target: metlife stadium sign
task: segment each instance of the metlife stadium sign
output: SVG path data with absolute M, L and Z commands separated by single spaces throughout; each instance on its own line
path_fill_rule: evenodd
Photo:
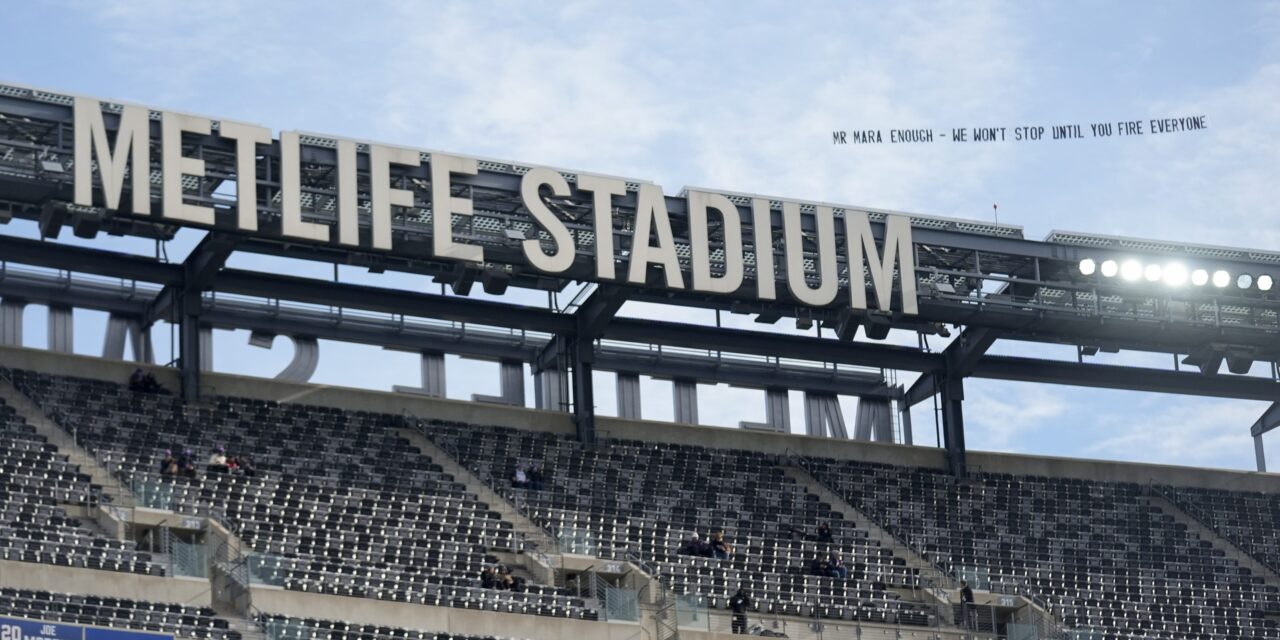
M 548 167 L 532 167 L 520 177 L 519 203 L 540 236 L 521 240 L 523 265 L 550 276 L 566 276 L 580 250 L 563 216 L 548 205 L 548 199 L 574 196 L 590 204 L 595 282 L 614 282 L 715 295 L 750 295 L 759 300 L 778 299 L 776 255 L 781 253 L 787 291 L 798 305 L 827 308 L 841 297 L 853 310 L 868 310 L 868 291 L 860 272 L 868 274 L 876 310 L 891 309 L 895 275 L 900 273 L 901 313 L 918 314 L 911 221 L 907 216 L 886 214 L 879 243 L 866 212 L 818 204 L 802 212 L 802 203 L 756 196 L 740 208 L 726 194 L 690 189 L 683 196 L 687 220 L 677 220 L 678 228 L 687 230 L 688 256 L 678 253 L 672 218 L 662 187 L 652 183 L 633 184 L 635 208 L 621 213 L 614 204 L 628 193 L 627 180 L 586 173 L 570 174 Z M 236 180 L 235 231 L 349 249 L 393 251 L 393 207 L 412 207 L 421 199 L 432 211 L 431 240 L 420 257 L 479 265 L 487 262 L 485 247 L 456 239 L 455 220 L 473 215 L 473 200 L 453 193 L 457 176 L 476 176 L 479 162 L 474 158 L 336 138 L 336 202 L 331 223 L 303 219 L 302 163 L 306 141 L 300 132 L 279 133 L 280 226 L 260 231 L 257 180 Z M 150 216 L 165 223 L 214 228 L 215 208 L 185 201 L 183 180 L 205 177 L 205 160 L 183 154 L 184 138 L 218 139 L 235 148 L 236 176 L 258 176 L 259 147 L 277 144 L 269 128 L 115 103 L 108 106 L 96 98 L 74 98 L 74 202 L 84 207 L 126 208 L 133 216 Z M 393 181 L 393 172 L 419 167 L 429 161 L 429 183 Z M 615 215 L 635 215 L 621 227 L 632 230 L 630 249 L 615 247 Z M 368 166 L 368 205 L 362 207 L 358 193 L 358 170 Z M 151 170 L 155 119 L 159 119 L 159 176 Z M 660 284 L 654 285 L 649 270 L 661 269 Z M 130 187 L 129 202 L 123 203 L 126 180 Z M 781 217 L 775 218 L 772 210 L 780 200 Z M 756 277 L 746 278 L 748 259 Z M 156 188 L 160 209 L 152 211 Z M 779 219 L 782 233 L 774 237 Z M 851 267 L 841 274 L 841 262 Z
M 0 640 L 173 640 L 173 636 L 159 633 L 112 629 L 14 618 L 0 617 Z

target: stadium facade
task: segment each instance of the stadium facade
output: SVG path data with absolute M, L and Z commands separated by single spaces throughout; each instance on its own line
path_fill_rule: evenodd
M 1279 253 L 1064 232 L 1028 241 L 1019 227 L 696 188 L 671 196 L 651 182 L 293 132 L 12 85 L 0 85 L 0 221 L 34 220 L 42 240 L 0 235 L 0 385 L 10 476 L 0 528 L 0 628 L 61 638 L 58 622 L 202 637 L 335 638 L 451 637 L 711 638 L 730 632 L 738 615 L 724 611 L 739 584 L 753 596 L 745 622 L 792 638 L 1171 638 L 1280 637 L 1280 555 L 1272 475 L 967 452 L 964 440 L 964 380 L 986 378 L 1280 402 Z M 387 394 L 310 385 L 322 339 L 373 345 L 421 356 L 422 380 Z M 440 294 L 227 268 L 235 251 L 434 277 Z M 289 336 L 295 359 L 271 383 L 214 373 L 213 329 L 249 329 L 254 345 Z M 766 421 L 731 430 L 696 427 L 699 383 L 724 383 L 764 390 Z M 614 316 L 630 300 L 795 322 L 793 334 Z M 49 241 L 68 229 L 84 240 L 107 234 L 167 241 L 185 227 L 208 231 L 183 263 Z M 462 403 L 443 399 L 448 354 L 500 362 L 500 394 Z M 110 313 L 101 359 L 72 356 L 74 308 Z M 640 375 L 672 380 L 675 424 L 644 422 Z M 943 449 L 915 447 L 909 407 L 934 399 L 942 417 Z M 1074 362 L 989 354 L 996 340 L 1075 346 Z M 25 305 L 48 306 L 48 350 L 21 349 Z M 595 416 L 595 370 L 615 372 L 619 418 Z M 1092 363 L 1092 355 L 1123 351 L 1167 354 L 1168 369 Z M 127 387 L 126 345 L 173 395 Z M 169 464 L 165 449 L 198 457 L 228 447 L 254 465 Z M 174 362 L 156 368 L 150 333 L 159 322 L 178 329 Z M 689 534 L 724 532 L 738 548 L 719 557 L 689 552 Z M 546 293 L 546 306 L 467 297 L 477 282 L 494 297 L 519 289 Z M 1265 470 L 1261 436 L 1280 422 L 1277 403 L 1252 426 L 1259 471 Z M 511 566 L 520 588 L 494 588 L 481 580 L 482 568 Z M 791 436 L 789 397 L 802 391 L 807 436 Z M 851 440 L 837 397 L 859 398 Z M 917 347 L 884 344 L 892 328 L 917 334 Z M 525 366 L 535 377 L 534 409 L 525 409 Z M 959 603 L 961 580 L 978 590 L 974 604 Z M 909 388 L 896 383 L 896 371 L 922 373 Z M 832 523 L 836 537 L 814 534 L 820 522 Z M 546 479 L 510 481 L 540 467 Z M 940 352 L 928 342 L 957 334 Z

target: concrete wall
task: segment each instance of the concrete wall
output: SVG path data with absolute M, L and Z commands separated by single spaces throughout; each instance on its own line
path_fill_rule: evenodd
M 209 606 L 211 602 L 210 581 L 197 578 L 163 577 L 24 562 L 0 560 L 0 586 L 13 588 L 137 599 L 147 601 L 181 603 L 192 606 Z
M 574 431 L 570 415 L 557 412 L 320 385 L 277 382 L 273 380 L 206 372 L 203 387 L 210 393 L 392 413 L 408 410 L 423 419 L 436 418 L 485 425 L 496 425 L 566 434 Z M 936 448 L 838 440 L 808 436 L 647 421 L 627 420 L 603 416 L 596 418 L 602 437 L 688 444 L 718 448 L 731 448 L 782 454 L 786 453 L 941 469 L 946 467 L 945 453 Z M 970 465 L 980 471 L 1142 483 L 1161 483 L 1194 487 L 1280 492 L 1280 474 L 1205 469 L 1176 466 L 1061 458 L 969 451 Z M 0 347 L 0 363 L 10 367 L 125 382 L 137 364 L 16 347 Z M 177 389 L 176 371 L 155 367 L 159 380 L 171 389 Z M 1237 428 L 1243 431 L 1248 425 L 1223 425 L 1224 429 Z

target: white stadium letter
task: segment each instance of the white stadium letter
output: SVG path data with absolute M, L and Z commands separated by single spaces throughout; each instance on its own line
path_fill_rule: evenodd
M 336 149 L 337 163 L 337 192 L 336 211 L 338 223 L 338 243 L 355 247 L 359 244 L 359 218 L 357 180 L 357 142 L 339 138 Z M 372 217 L 376 221 L 378 214 L 375 209 Z
M 645 284 L 649 263 L 663 265 L 667 288 L 684 288 L 684 283 L 675 249 L 675 244 L 663 193 L 660 186 L 652 184 L 641 184 L 637 198 L 636 217 L 632 242 L 628 281 L 637 284 Z M 657 231 L 658 245 L 650 245 L 651 231 Z
M 300 137 L 297 132 L 280 132 L 281 172 L 281 211 L 282 235 L 320 242 L 327 242 L 331 239 L 328 225 L 303 221 L 301 215 L 301 190 Z
M 543 185 L 549 186 L 553 195 L 566 198 L 571 192 L 567 180 L 558 172 L 551 168 L 532 168 L 521 179 L 521 194 L 523 203 L 535 220 L 551 237 L 555 247 L 552 253 L 545 253 L 538 238 L 525 239 L 522 243 L 524 254 L 531 265 L 543 272 L 551 274 L 562 273 L 570 268 L 576 255 L 576 248 L 570 231 L 541 198 L 540 189 Z
M 853 275 L 861 274 L 864 261 L 864 250 L 877 301 L 877 308 L 882 311 L 890 311 L 893 283 L 892 279 L 895 261 L 900 261 L 900 277 L 904 313 L 915 315 L 918 311 L 914 257 L 914 250 L 909 217 L 887 214 L 885 224 L 884 254 L 882 260 L 876 247 L 867 215 L 863 212 L 845 211 L 848 262 L 850 271 L 850 286 L 851 306 L 860 309 L 867 309 L 865 282 Z
M 150 214 L 150 173 L 149 110 L 143 107 L 125 105 L 121 111 L 114 152 L 109 145 L 100 104 L 97 100 L 76 97 L 74 101 L 75 177 L 74 197 L 76 205 L 93 206 L 92 191 L 92 161 L 96 150 L 105 204 L 108 209 L 118 209 L 124 181 L 125 169 L 131 158 L 132 211 L 136 214 Z
M 742 284 L 744 269 L 741 219 L 737 207 L 725 195 L 691 190 L 688 195 L 688 204 L 692 271 L 692 289 L 699 292 L 712 293 L 733 293 Z M 717 210 L 723 219 L 724 273 L 719 279 L 712 276 L 710 262 L 710 247 L 707 215 L 708 209 Z
M 817 206 L 815 215 L 818 256 L 817 260 L 819 284 L 818 288 L 810 288 L 806 280 L 804 266 L 804 238 L 802 232 L 800 205 L 793 202 L 783 202 L 784 236 L 788 287 L 794 297 L 805 304 L 818 307 L 830 304 L 835 298 L 838 290 L 836 244 L 834 229 L 834 213 L 830 206 Z
M 764 300 L 776 300 L 776 289 L 773 238 L 773 233 L 771 223 L 771 213 L 769 201 L 763 198 L 752 198 L 753 232 L 758 298 Z
M 183 204 L 183 175 L 203 177 L 205 173 L 205 162 L 201 159 L 182 156 L 182 133 L 187 132 L 208 136 L 211 131 L 211 122 L 205 118 L 168 112 L 163 112 L 162 117 L 161 137 L 162 143 L 162 213 L 165 218 L 187 221 L 212 226 L 215 221 L 214 211 L 211 207 Z
M 614 244 L 612 217 L 612 198 L 626 194 L 626 183 L 622 180 L 584 174 L 579 174 L 577 182 L 579 189 L 593 192 L 593 216 L 595 236 L 595 248 L 597 268 L 596 277 L 600 279 L 615 279 Z
M 257 194 L 256 189 L 256 145 L 270 145 L 272 141 L 271 130 L 261 127 L 224 120 L 220 124 L 219 132 L 222 137 L 236 140 L 237 227 L 243 231 L 256 231 L 258 227 Z
M 433 233 L 434 254 L 439 257 L 472 262 L 483 262 L 483 248 L 478 246 L 455 243 L 453 239 L 452 222 L 452 214 L 470 216 L 473 212 L 473 202 L 469 199 L 452 197 L 450 190 L 450 177 L 452 173 L 475 175 L 478 171 L 475 159 L 451 156 L 433 152 L 430 159 L 432 190 Z
M 391 206 L 414 207 L 414 196 L 411 190 L 390 188 L 390 163 L 411 166 L 420 166 L 420 153 L 409 149 L 370 144 L 370 165 L 372 228 L 373 248 L 387 250 L 392 249 Z M 442 205 L 436 201 L 434 166 L 437 155 L 432 154 L 433 176 L 433 209 L 436 213 L 436 254 L 445 257 L 440 251 L 439 224 L 441 210 L 445 221 L 449 221 L 451 216 L 447 207 L 465 203 L 465 215 L 471 215 L 471 204 L 469 200 L 450 198 Z M 481 249 L 477 247 L 464 247 L 459 245 L 459 259 L 472 259 L 464 256 L 476 254 L 475 261 L 482 261 Z M 444 172 L 444 190 L 447 198 L 449 174 Z M 451 229 L 446 235 L 446 239 L 452 243 Z M 471 173 L 475 173 L 475 162 L 471 161 Z M 446 222 L 445 228 L 450 229 L 450 225 Z M 355 190 L 352 183 L 351 192 Z

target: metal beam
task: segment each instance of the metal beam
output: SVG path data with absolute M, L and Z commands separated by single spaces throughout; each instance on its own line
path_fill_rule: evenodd
M 219 270 L 223 267 L 239 241 L 238 236 L 217 232 L 210 232 L 200 242 L 182 263 L 182 278 L 180 282 L 167 283 L 154 300 L 143 319 L 145 328 L 158 320 L 167 319 L 171 321 L 174 317 L 174 304 L 183 292 L 200 292 L 208 288 Z
M 846 342 L 830 339 L 744 330 L 701 326 L 661 321 L 618 318 L 608 325 L 603 332 L 603 338 L 650 344 L 656 344 L 714 351 L 771 356 L 811 361 L 917 371 L 930 371 L 940 368 L 944 362 L 941 355 L 925 353 L 914 348 L 861 342 Z
M 1280 401 L 1273 403 L 1252 426 L 1250 432 L 1254 436 L 1260 436 L 1280 426 Z
M 997 331 L 983 327 L 969 327 L 960 333 L 957 337 L 944 351 L 945 369 L 928 373 L 919 377 L 906 392 L 903 400 L 908 406 L 912 406 L 931 397 L 938 392 L 938 376 L 942 375 L 963 377 L 968 375 L 999 336 Z
M 154 259 L 131 254 L 78 247 L 55 242 L 41 241 L 0 234 L 0 261 L 17 263 L 29 265 L 160 284 L 176 283 L 181 277 L 182 271 L 179 265 L 162 263 Z
M 1140 367 L 1092 364 L 1021 357 L 987 355 L 977 364 L 971 376 L 979 378 L 1059 384 L 1089 387 L 1251 400 L 1275 401 L 1280 395 L 1280 383 L 1264 378 L 1231 374 L 1207 375 L 1196 372 L 1182 372 Z

